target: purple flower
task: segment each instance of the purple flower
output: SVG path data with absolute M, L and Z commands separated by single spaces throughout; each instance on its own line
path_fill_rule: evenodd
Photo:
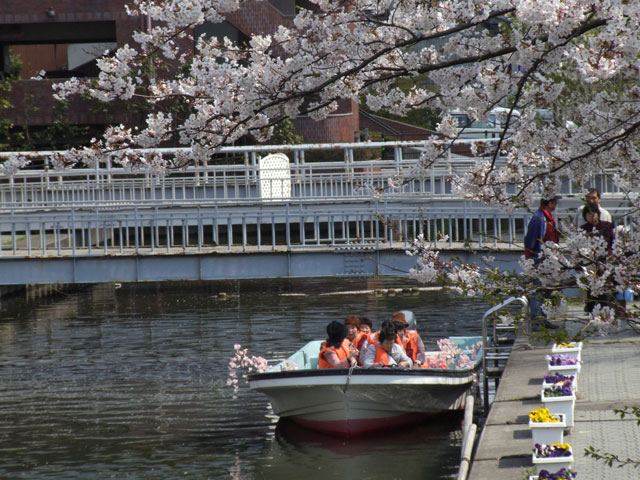
M 573 472 L 569 469 L 563 468 L 557 472 L 552 473 L 546 470 L 541 470 L 538 475 L 538 480 L 571 480 L 577 477 L 577 472 Z
M 544 389 L 544 395 L 547 397 L 570 396 L 573 395 L 572 384 L 572 380 L 566 380 L 562 383 L 556 383 L 552 386 Z
M 534 447 L 533 452 L 536 457 L 543 458 L 547 458 L 568 457 L 572 455 L 571 449 L 569 444 L 559 444 L 543 445 L 536 443 Z
M 550 356 L 548 355 L 545 357 L 551 366 L 558 366 L 575 365 L 579 363 L 579 361 L 577 358 L 568 356 L 567 354 L 558 354 Z

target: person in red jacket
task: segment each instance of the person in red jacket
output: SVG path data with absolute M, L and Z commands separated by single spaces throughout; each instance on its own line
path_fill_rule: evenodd
M 527 259 L 532 259 L 537 266 L 542 260 L 541 255 L 542 251 L 542 247 L 545 242 L 559 243 L 559 233 L 557 227 L 556 220 L 553 214 L 561 197 L 559 196 L 553 196 L 550 198 L 545 198 L 541 199 L 539 208 L 534 213 L 528 225 L 524 240 L 524 254 Z M 532 321 L 543 326 L 548 329 L 557 328 L 554 324 L 548 321 L 547 317 L 542 308 L 545 298 L 549 298 L 550 294 L 546 291 L 542 291 L 527 295 L 529 303 L 530 317 Z M 540 282 L 536 280 L 536 285 L 540 287 Z
M 328 337 L 321 350 L 318 357 L 318 368 L 347 368 L 356 364 L 357 352 L 354 348 L 350 348 L 345 341 L 347 334 L 347 327 L 337 321 L 333 321 L 327 325 L 326 329 Z

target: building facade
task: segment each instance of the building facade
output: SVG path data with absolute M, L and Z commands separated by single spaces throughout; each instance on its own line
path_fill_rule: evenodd
M 132 32 L 147 27 L 145 18 L 128 16 L 124 7 L 128 0 L 58 0 L 54 2 L 37 0 L 1 0 L 0 5 L 0 80 L 6 79 L 15 68 L 17 58 L 21 64 L 18 78 L 11 82 L 11 90 L 0 92 L 9 103 L 0 114 L 5 121 L 10 121 L 15 129 L 34 132 L 61 121 L 73 125 L 90 127 L 98 131 L 110 124 L 142 122 L 143 114 L 117 104 L 105 105 L 78 98 L 72 100 L 61 109 L 52 96 L 51 84 L 72 77 L 92 77 L 98 74 L 95 59 L 103 54 L 127 43 L 132 43 Z M 305 5 L 294 0 L 248 1 L 241 11 L 231 13 L 223 24 L 204 25 L 194 30 L 194 37 L 203 33 L 242 40 L 253 34 L 272 32 L 278 25 L 290 22 L 295 14 L 296 5 Z M 297 132 L 303 135 L 305 142 L 353 142 L 359 132 L 359 116 L 357 104 L 346 100 L 335 113 L 319 124 L 306 117 L 297 118 L 294 122 Z M 46 72 L 43 80 L 31 80 L 42 71 Z

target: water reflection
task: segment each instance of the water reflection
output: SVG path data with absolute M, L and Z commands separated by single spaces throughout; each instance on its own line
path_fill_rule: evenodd
M 276 437 L 256 479 L 273 479 L 292 478 L 304 471 L 305 480 L 322 480 L 328 478 L 365 478 L 410 479 L 443 478 L 455 472 L 459 460 L 461 415 L 457 414 L 434 418 L 424 424 L 393 431 L 379 433 L 360 438 L 345 439 L 314 432 L 284 419 L 279 421 L 276 430 Z
M 424 340 L 428 343 L 449 334 L 478 334 L 483 305 L 460 301 L 456 296 L 440 292 L 417 292 L 388 296 L 373 291 L 384 286 L 402 286 L 403 279 L 321 279 L 300 281 L 216 282 L 98 285 L 28 305 L 21 301 L 3 304 L 0 337 L 0 478 L 78 479 L 91 478 L 171 479 L 179 477 L 250 480 L 277 477 L 280 470 L 305 477 L 310 469 L 326 478 L 352 478 L 353 469 L 364 468 L 357 476 L 375 479 L 440 479 L 450 468 L 450 455 L 444 454 L 457 425 L 434 427 L 430 424 L 411 434 L 381 436 L 375 444 L 350 443 L 337 452 L 315 437 L 309 442 L 293 430 L 277 425 L 265 396 L 243 388 L 236 399 L 225 384 L 228 362 L 236 342 L 274 362 L 286 357 L 302 343 L 323 336 L 326 324 L 351 312 L 369 316 L 377 327 L 393 310 L 410 309 L 415 311 Z M 346 293 L 358 290 L 371 290 L 368 294 Z M 380 462 L 394 465 L 385 472 Z

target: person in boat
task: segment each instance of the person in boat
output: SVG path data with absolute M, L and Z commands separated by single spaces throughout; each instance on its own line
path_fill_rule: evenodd
M 353 346 L 358 350 L 359 354 L 359 365 L 362 365 L 361 358 L 363 358 L 363 352 L 366 351 L 366 348 L 369 342 L 369 337 L 372 332 L 372 324 L 371 320 L 366 317 L 360 317 L 360 324 L 358 336 Z
M 396 343 L 397 334 L 394 325 L 386 322 L 378 333 L 378 341 L 369 345 L 364 358 L 363 365 L 365 368 L 378 367 L 394 367 L 394 366 L 411 368 L 413 363 L 411 359 L 406 354 L 400 345 Z
M 403 347 L 408 357 L 410 357 L 413 363 L 419 366 L 425 361 L 425 351 L 424 344 L 416 329 L 411 329 L 407 317 L 409 313 L 413 320 L 413 312 L 401 311 L 395 313 L 391 316 L 397 331 L 397 343 Z M 415 322 L 413 322 L 411 326 L 415 326 Z
M 372 322 L 369 318 L 365 317 L 360 317 L 360 323 L 359 332 L 367 336 L 372 333 L 373 330 L 373 326 Z
M 361 324 L 360 318 L 356 315 L 347 315 L 344 321 L 344 325 L 347 327 L 347 335 L 346 339 L 354 345 L 358 342 L 360 335 L 359 329 Z
M 345 340 L 347 336 L 347 327 L 339 322 L 333 321 L 327 325 L 326 330 L 328 336 L 326 342 L 324 342 L 318 357 L 318 369 L 329 368 L 348 368 L 356 364 L 357 351 L 350 346 Z
M 364 359 L 367 350 L 369 346 L 378 342 L 378 337 L 380 330 L 374 332 L 372 323 L 370 327 L 371 332 L 363 336 L 364 337 L 360 343 L 361 347 L 359 350 L 360 354 L 359 355 L 358 364 L 362 367 L 364 363 Z M 392 320 L 385 320 L 382 324 L 381 328 L 388 324 L 389 325 L 393 326 Z

